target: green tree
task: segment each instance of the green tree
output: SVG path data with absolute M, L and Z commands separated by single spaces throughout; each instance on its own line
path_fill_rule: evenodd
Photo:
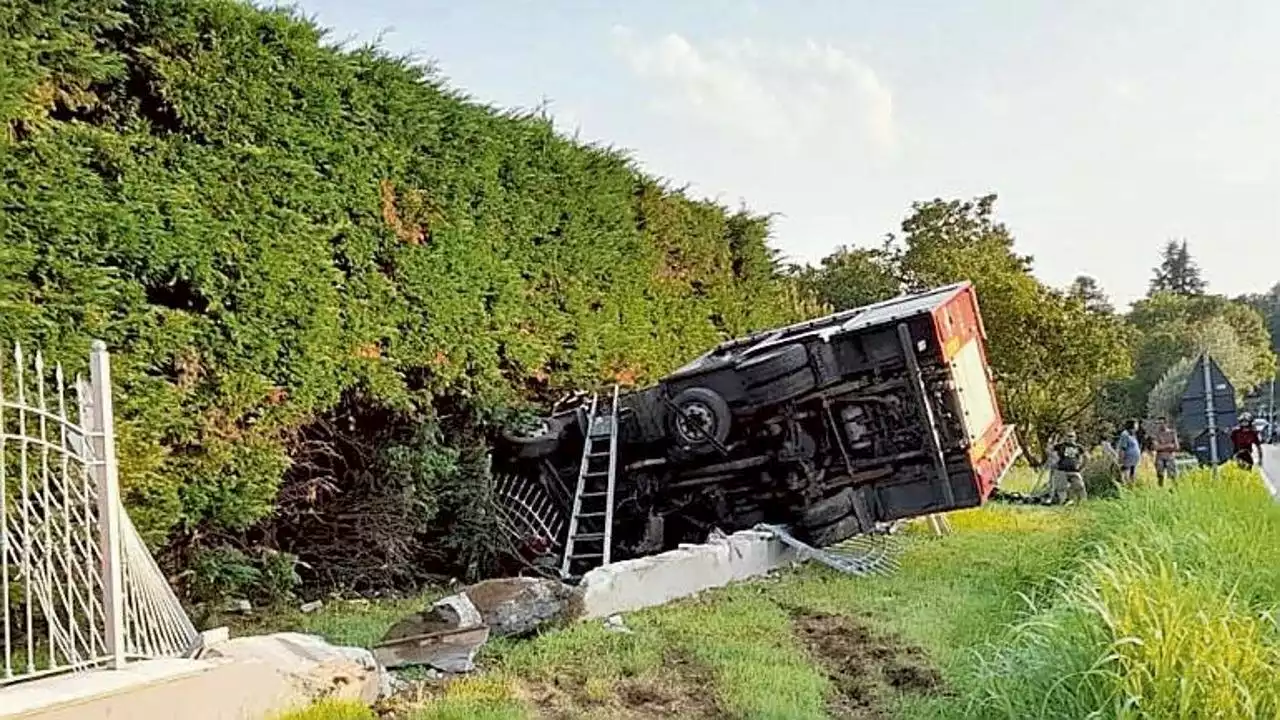
M 1066 425 L 1081 425 L 1090 422 L 1100 391 L 1110 381 L 1127 373 L 1129 366 L 1125 329 L 1120 320 L 1064 293 L 1045 286 L 1031 274 L 1032 258 L 1018 254 L 1010 231 L 994 218 L 994 194 L 971 201 L 933 201 L 915 204 L 912 214 L 904 221 L 895 256 L 899 274 L 908 288 L 919 289 L 970 279 L 977 290 L 989 339 L 989 356 L 1005 416 L 1021 427 L 1020 435 L 1030 457 L 1039 459 L 1051 434 Z
M 1134 374 L 1128 385 L 1128 413 L 1138 413 L 1145 409 L 1152 389 L 1173 364 L 1186 357 L 1192 357 L 1207 348 L 1217 356 L 1224 371 L 1238 391 L 1245 393 L 1273 374 L 1274 362 L 1270 337 L 1261 314 L 1248 304 L 1213 295 L 1184 295 L 1168 292 L 1162 292 L 1136 302 L 1126 321 L 1132 329 L 1132 351 L 1134 359 Z
M 1280 283 L 1278 283 L 1265 293 L 1243 296 L 1237 300 L 1248 305 L 1260 313 L 1263 317 L 1271 338 L 1271 345 L 1274 352 L 1280 353 Z
M 1150 284 L 1149 294 L 1153 295 L 1162 292 L 1167 292 L 1191 296 L 1204 294 L 1208 285 L 1203 279 L 1198 265 L 1194 260 L 1189 250 L 1188 241 L 1168 241 L 1161 253 L 1161 261 L 1154 271 L 1154 276 Z
M 841 247 L 823 259 L 818 267 L 806 266 L 792 271 L 802 287 L 807 288 L 816 298 L 836 311 L 857 307 L 892 298 L 899 293 L 900 285 L 890 254 L 884 249 L 853 248 Z
M 1080 275 L 1072 283 L 1067 292 L 1068 296 L 1084 304 L 1089 310 L 1104 314 L 1114 314 L 1114 307 L 1107 295 L 1095 278 L 1085 275 Z
M 767 241 L 769 218 L 691 197 L 639 171 L 625 154 L 560 136 L 543 115 L 501 111 L 469 100 L 428 68 L 370 47 L 339 47 L 296 11 L 228 0 L 0 0 L 0 339 L 40 345 L 49 357 L 83 359 L 91 337 L 104 339 L 113 351 L 122 477 L 127 504 L 148 541 L 188 568 L 234 565 L 265 547 L 301 555 L 318 583 L 411 582 L 432 571 L 466 573 L 485 536 L 478 523 L 487 433 L 507 409 L 564 388 L 652 380 L 727 337 L 799 319 L 813 303 L 780 273 Z

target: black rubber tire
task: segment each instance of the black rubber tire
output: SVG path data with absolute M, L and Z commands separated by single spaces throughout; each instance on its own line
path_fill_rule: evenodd
M 833 523 L 806 530 L 803 534 L 803 539 L 814 547 L 829 547 L 866 531 L 853 513 Z
M 800 528 L 815 528 L 836 522 L 854 512 L 854 490 L 850 488 L 845 488 L 832 497 L 824 499 L 804 509 L 797 524 Z
M 790 375 L 809 365 L 809 356 L 804 346 L 799 344 L 791 344 L 755 357 L 749 358 L 740 363 L 737 370 L 745 386 L 749 388 L 764 385 L 783 377 Z
M 747 393 L 748 401 L 756 408 L 779 405 L 812 391 L 817 387 L 817 381 L 812 371 L 807 367 L 791 374 L 776 379 L 771 382 L 755 387 L 748 388 Z
M 528 437 L 511 434 L 504 434 L 504 438 L 512 449 L 514 456 L 520 459 L 535 459 L 547 457 L 555 453 L 560 445 L 560 437 L 554 434 L 550 434 Z
M 729 406 L 723 397 L 711 389 L 700 387 L 691 387 L 678 392 L 671 402 L 677 408 L 684 410 L 695 405 L 706 409 L 704 416 L 711 420 L 711 427 L 707 429 L 710 436 L 717 443 L 724 443 L 730 432 L 732 417 Z M 669 409 L 667 427 L 669 435 L 678 445 L 694 447 L 713 445 L 706 437 L 698 435 L 689 435 L 681 430 L 678 416 L 674 409 Z

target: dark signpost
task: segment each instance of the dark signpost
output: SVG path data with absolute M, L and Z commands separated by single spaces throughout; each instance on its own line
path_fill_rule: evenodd
M 1237 424 L 1237 408 L 1234 388 L 1215 361 L 1207 353 L 1202 355 L 1191 373 L 1181 399 L 1179 418 L 1179 432 L 1189 440 L 1190 448 L 1202 464 L 1215 468 L 1231 456 L 1230 432 Z

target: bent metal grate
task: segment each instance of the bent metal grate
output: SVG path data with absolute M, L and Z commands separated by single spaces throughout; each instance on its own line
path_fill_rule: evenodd
M 29 362 L 19 345 L 14 348 L 11 363 L 0 358 L 0 597 L 6 599 L 0 623 L 0 687 L 43 676 L 100 667 L 120 668 L 131 659 L 181 656 L 193 650 L 199 636 L 121 505 L 115 454 L 109 357 L 103 345 L 95 341 L 90 358 L 90 379 L 68 383 L 60 364 L 48 369 L 38 351 Z

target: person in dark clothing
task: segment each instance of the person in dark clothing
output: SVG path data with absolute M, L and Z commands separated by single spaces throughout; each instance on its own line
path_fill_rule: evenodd
M 1086 454 L 1084 448 L 1078 443 L 1076 433 L 1070 430 L 1063 440 L 1052 448 L 1055 458 L 1051 473 L 1052 499 L 1054 503 L 1075 501 L 1081 502 L 1088 498 L 1082 472 Z
M 1253 424 L 1250 416 L 1245 415 L 1240 418 L 1239 424 L 1231 433 L 1231 439 L 1234 451 L 1234 456 L 1237 462 L 1246 469 L 1252 470 L 1254 463 L 1253 448 L 1257 446 L 1260 458 L 1262 450 L 1261 440 Z

